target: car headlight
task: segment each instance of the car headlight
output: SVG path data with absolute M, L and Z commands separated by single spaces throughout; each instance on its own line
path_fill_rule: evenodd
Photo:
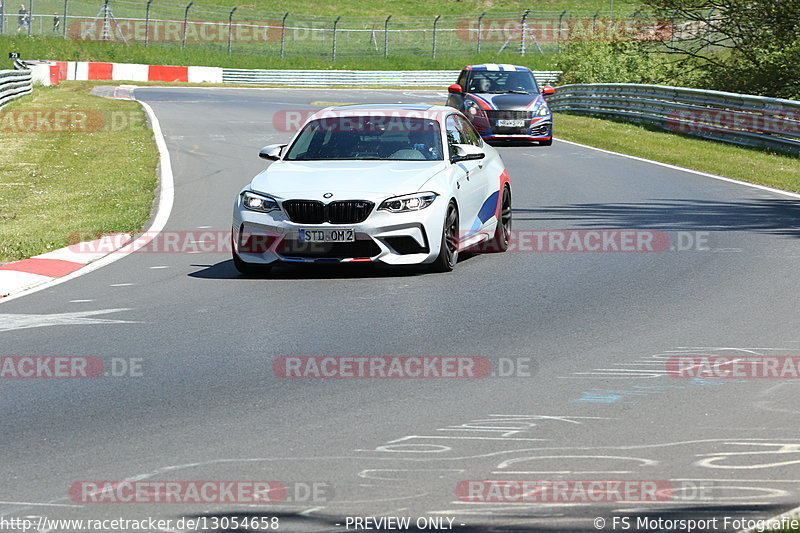
M 431 205 L 438 195 L 433 192 L 424 192 L 400 196 L 387 199 L 381 203 L 378 209 L 395 213 L 421 210 Z
M 550 111 L 547 105 L 543 103 L 538 106 L 538 107 L 534 114 L 534 116 L 540 116 L 538 117 L 549 115 Z
M 483 112 L 480 108 L 474 101 L 470 100 L 466 100 L 465 105 L 466 111 L 470 114 L 474 116 L 476 115 L 483 114 Z
M 242 192 L 242 205 L 247 209 L 259 212 L 267 213 L 279 209 L 279 205 L 274 199 L 264 195 L 259 194 L 249 191 Z

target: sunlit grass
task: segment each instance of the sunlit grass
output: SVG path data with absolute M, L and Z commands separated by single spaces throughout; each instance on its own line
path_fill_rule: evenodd
M 32 95 L 21 98 L 0 110 L 0 204 L 0 263 L 25 258 L 65 246 L 76 232 L 89 233 L 129 232 L 141 229 L 150 216 L 156 182 L 157 150 L 140 104 L 132 101 L 106 99 L 88 94 L 88 87 L 81 84 L 65 84 L 56 88 L 36 87 Z M 49 122 L 36 122 L 27 120 L 24 111 L 51 113 Z M 61 112 L 61 124 L 52 112 Z
M 714 174 L 800 193 L 800 158 L 789 155 L 742 147 L 715 141 L 689 137 L 639 125 L 597 118 L 558 113 L 555 118 L 555 131 L 556 137 L 609 150 L 646 158 Z

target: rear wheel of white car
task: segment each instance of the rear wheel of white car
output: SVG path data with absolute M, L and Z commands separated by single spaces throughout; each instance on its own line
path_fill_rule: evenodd
M 448 206 L 444 222 L 441 240 L 440 250 L 438 256 L 431 266 L 431 270 L 438 272 L 449 272 L 453 270 L 458 260 L 458 239 L 459 217 L 458 211 L 454 201 L 451 201 Z
M 503 190 L 500 213 L 495 232 L 488 250 L 495 252 L 505 252 L 509 246 L 511 238 L 512 214 L 510 188 L 506 186 Z

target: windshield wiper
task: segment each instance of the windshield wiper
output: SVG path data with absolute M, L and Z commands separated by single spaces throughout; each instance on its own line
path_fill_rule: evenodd
M 517 90 L 508 90 L 504 91 L 501 91 L 505 93 L 524 94 L 531 94 L 531 93 L 527 91 Z

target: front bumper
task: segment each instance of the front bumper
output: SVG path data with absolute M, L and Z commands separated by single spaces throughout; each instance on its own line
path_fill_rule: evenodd
M 484 118 L 483 120 L 474 120 L 473 123 L 483 139 L 488 141 L 495 140 L 514 140 L 535 141 L 550 140 L 552 137 L 552 114 L 539 117 L 533 117 L 526 127 L 498 127 L 492 124 L 493 121 Z
M 364 222 L 356 224 L 303 224 L 292 222 L 283 211 L 260 213 L 245 209 L 238 205 L 234 209 L 232 229 L 234 251 L 246 263 L 267 264 L 278 261 L 305 263 L 376 262 L 394 265 L 406 265 L 430 263 L 438 256 L 444 213 L 440 203 L 446 209 L 447 202 L 439 200 L 423 210 L 406 213 L 392 213 L 375 209 Z M 299 243 L 300 229 L 345 229 L 354 229 L 355 243 Z

